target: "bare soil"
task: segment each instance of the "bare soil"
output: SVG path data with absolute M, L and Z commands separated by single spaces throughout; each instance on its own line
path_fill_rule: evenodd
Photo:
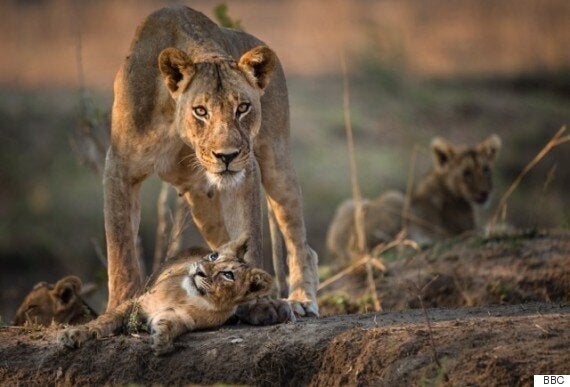
M 426 307 L 443 307 L 452 308 L 489 305 L 516 304 L 527 302 L 557 302 L 568 303 L 570 299 L 570 232 L 564 231 L 545 233 L 534 231 L 519 233 L 499 238 L 467 237 L 442 242 L 420 253 L 385 263 L 388 270 L 384 273 L 377 273 L 376 286 L 384 310 L 401 310 L 420 307 L 420 295 Z M 370 311 L 371 306 L 364 268 L 332 284 L 319 293 L 322 315 L 328 315 Z
M 389 263 L 387 273 L 376 278 L 386 311 L 378 313 L 339 315 L 268 327 L 225 326 L 218 330 L 189 333 L 178 339 L 174 353 L 161 357 L 153 356 L 147 335 L 119 336 L 88 343 L 80 349 L 70 350 L 56 345 L 57 328 L 0 327 L 0 385 L 33 384 L 184 384 L 311 385 L 530 385 L 534 374 L 570 374 L 569 237 L 568 233 L 543 234 L 533 233 L 498 239 L 465 238 L 437 245 L 418 255 Z M 357 297 L 363 283 L 362 275 L 357 273 L 334 285 Z M 331 305 L 361 307 L 367 303 L 352 301 Z M 418 293 L 429 309 L 412 309 L 419 300 Z M 330 289 L 329 300 L 334 300 L 339 289 Z M 323 302 L 323 311 L 336 312 Z
M 179 340 L 175 353 L 162 357 L 155 357 L 150 350 L 147 336 L 121 336 L 89 343 L 78 350 L 64 349 L 53 343 L 58 332 L 54 329 L 37 330 L 8 327 L 0 329 L 0 385 L 31 384 L 107 384 L 130 383 L 153 384 L 222 383 L 262 385 L 414 385 L 448 383 L 452 385 L 530 385 L 533 374 L 557 374 L 570 372 L 570 305 L 534 303 L 525 305 L 456 309 L 429 309 L 433 342 L 422 310 L 308 319 L 296 323 L 267 327 L 230 326 L 217 331 L 188 333 Z

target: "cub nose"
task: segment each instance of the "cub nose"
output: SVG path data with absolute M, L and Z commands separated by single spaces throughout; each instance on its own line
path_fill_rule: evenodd
M 480 191 L 477 197 L 477 202 L 482 203 L 486 202 L 489 196 L 489 193 L 486 191 Z
M 222 161 L 227 166 L 239 155 L 239 151 L 237 150 L 232 150 L 228 151 L 224 150 L 224 151 L 217 152 L 213 152 L 213 155 L 218 159 Z

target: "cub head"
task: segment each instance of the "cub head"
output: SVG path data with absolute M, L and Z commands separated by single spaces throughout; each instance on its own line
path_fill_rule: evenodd
M 23 302 L 17 311 L 13 324 L 16 325 L 23 325 L 27 322 L 48 326 L 53 322 L 60 323 L 72 323 L 85 322 L 95 317 L 85 319 L 90 312 L 87 308 L 80 296 L 82 285 L 81 280 L 75 276 L 66 276 L 54 285 L 43 282 L 36 284 L 32 290 L 25 298 Z
M 433 139 L 431 145 L 433 155 L 435 172 L 442 178 L 446 187 L 454 196 L 462 198 L 468 202 L 478 204 L 484 204 L 488 199 L 492 190 L 492 166 L 497 155 L 501 147 L 501 139 L 496 135 L 491 135 L 486 139 L 475 147 L 455 146 L 443 139 L 438 137 Z
M 274 281 L 268 273 L 260 269 L 252 267 L 244 261 L 244 256 L 247 250 L 247 238 L 240 238 L 221 247 L 217 252 L 213 252 L 205 256 L 201 260 L 190 265 L 188 275 L 182 285 L 190 296 L 202 296 L 220 309 L 228 309 L 238 305 L 268 294 L 272 287 Z
M 264 46 L 259 46 L 245 53 L 237 62 L 229 58 L 217 56 L 195 58 L 185 52 L 175 48 L 168 48 L 162 51 L 158 59 L 159 68 L 164 82 L 176 105 L 175 124 L 181 139 L 195 150 L 198 162 L 205 171 L 210 182 L 220 188 L 230 187 L 241 182 L 244 176 L 246 166 L 252 154 L 252 142 L 259 132 L 261 123 L 261 106 L 260 99 L 270 80 L 278 59 L 273 51 Z

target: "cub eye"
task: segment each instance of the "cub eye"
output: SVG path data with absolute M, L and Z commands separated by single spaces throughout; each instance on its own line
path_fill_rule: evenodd
M 486 175 L 490 174 L 491 170 L 490 170 L 489 166 L 485 165 L 482 170 L 484 171 L 482 172 Z
M 472 176 L 472 174 L 471 170 L 467 169 L 466 168 L 463 172 L 463 177 L 466 178 L 471 178 Z
M 233 281 L 234 279 L 234 274 L 230 271 L 224 271 L 226 272 L 222 272 L 223 277 L 226 279 Z
M 245 102 L 244 103 L 240 103 L 237 108 L 237 113 L 235 113 L 239 116 L 247 112 L 250 108 L 250 104 Z
M 198 106 L 193 108 L 194 113 L 199 117 L 205 117 L 208 113 L 205 107 L 201 106 Z
M 216 261 L 218 259 L 219 255 L 217 252 L 213 252 L 208 255 L 208 259 L 211 261 Z

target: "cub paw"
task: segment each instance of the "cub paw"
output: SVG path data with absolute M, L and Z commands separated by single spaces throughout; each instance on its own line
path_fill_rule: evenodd
M 68 328 L 58 334 L 57 341 L 62 345 L 69 348 L 76 348 L 80 347 L 83 343 L 91 338 L 91 335 L 88 328 Z
M 159 338 L 153 337 L 151 347 L 155 355 L 158 356 L 162 355 L 167 354 L 173 351 L 175 348 L 172 341 L 166 340 L 162 338 Z
M 294 322 L 296 319 L 290 304 L 287 300 L 277 299 L 271 299 L 265 298 L 263 299 L 255 300 L 246 304 L 240 305 L 236 311 L 236 315 L 242 322 L 253 325 L 270 325 L 287 322 Z

